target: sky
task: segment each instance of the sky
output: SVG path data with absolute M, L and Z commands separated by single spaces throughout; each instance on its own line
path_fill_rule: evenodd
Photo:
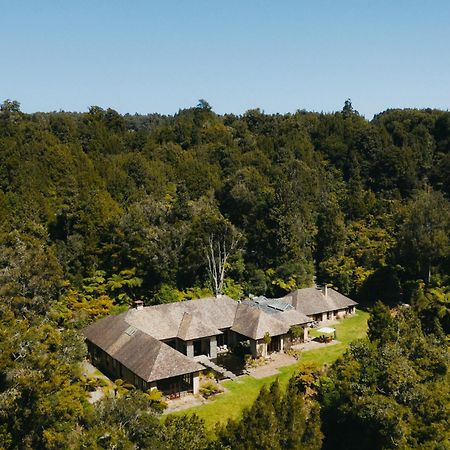
M 174 114 L 181 108 L 195 106 L 199 99 L 206 99 L 217 113 L 243 113 L 248 109 L 259 108 L 267 113 L 287 113 L 302 109 L 327 112 L 341 110 L 345 100 L 351 98 L 354 108 L 369 119 L 388 108 L 426 107 L 450 109 L 450 0 L 308 0 L 221 0 L 130 0 L 126 1 L 108 0 L 0 0 L 0 101 L 6 99 L 19 100 L 22 111 L 86 111 L 92 105 L 115 109 L 122 113 L 151 113 Z

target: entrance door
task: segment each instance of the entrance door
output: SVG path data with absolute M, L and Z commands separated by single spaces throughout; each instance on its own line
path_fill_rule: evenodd
M 178 398 L 180 397 L 181 385 L 179 380 L 176 380 L 172 381 L 171 379 L 169 386 L 169 398 Z
M 279 352 L 281 348 L 281 343 L 280 336 L 276 336 L 271 338 L 271 342 L 268 345 L 267 349 L 268 353 L 277 352 Z

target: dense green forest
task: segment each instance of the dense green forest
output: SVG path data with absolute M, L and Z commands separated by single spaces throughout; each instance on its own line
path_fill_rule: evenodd
M 437 110 L 388 110 L 367 121 L 346 101 L 341 112 L 326 114 L 300 110 L 293 114 L 271 115 L 253 109 L 240 116 L 215 114 L 205 100 L 172 116 L 122 114 L 93 105 L 86 114 L 64 112 L 23 114 L 17 101 L 5 100 L 0 111 L 0 448 L 273 448 L 447 448 L 449 399 L 446 350 L 450 331 L 450 113 Z M 86 400 L 87 383 L 78 367 L 86 352 L 79 330 L 92 319 L 127 308 L 137 298 L 148 304 L 179 301 L 211 294 L 212 289 L 206 254 L 210 242 L 230 249 L 222 291 L 236 299 L 255 293 L 278 297 L 296 288 L 326 282 L 373 310 L 368 341 L 355 343 L 345 357 L 328 370 L 314 369 L 291 380 L 287 393 L 280 393 L 276 385 L 261 395 L 241 423 L 232 423 L 217 432 L 217 441 L 209 442 L 198 419 L 172 418 L 161 425 L 156 413 L 147 411 L 148 398 L 136 392 L 91 405 Z M 411 304 L 410 310 L 396 307 L 394 316 L 387 308 L 403 303 Z M 276 431 L 286 437 L 287 441 L 274 441 Z

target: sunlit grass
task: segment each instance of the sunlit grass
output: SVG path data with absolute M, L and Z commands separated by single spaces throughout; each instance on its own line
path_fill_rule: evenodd
M 195 413 L 203 419 L 208 430 L 212 433 L 217 424 L 225 423 L 229 419 L 236 419 L 240 417 L 244 408 L 250 406 L 256 398 L 262 386 L 269 384 L 278 378 L 282 386 L 287 385 L 288 381 L 300 365 L 313 362 L 321 365 L 333 363 L 336 359 L 344 353 L 350 342 L 366 337 L 368 313 L 358 310 L 354 316 L 344 319 L 332 327 L 336 328 L 338 343 L 321 348 L 303 352 L 299 363 L 279 369 L 280 374 L 261 379 L 256 379 L 249 376 L 244 376 L 235 381 L 229 380 L 222 383 L 226 389 L 225 393 L 219 395 L 207 403 L 176 413 L 178 415 L 191 414 Z

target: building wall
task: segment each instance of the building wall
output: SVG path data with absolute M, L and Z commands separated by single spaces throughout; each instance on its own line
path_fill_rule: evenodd
M 200 353 L 207 355 L 211 359 L 217 358 L 217 340 L 216 336 L 209 337 L 193 340 L 187 341 L 183 341 L 183 350 L 185 350 L 184 354 L 189 357 L 199 356 L 196 353 L 196 348 L 200 348 Z M 180 343 L 178 347 L 181 347 Z
M 267 357 L 269 354 L 268 348 L 268 344 L 264 343 L 262 339 L 256 340 L 250 339 L 250 348 L 253 358 L 262 357 Z M 279 339 L 279 350 L 277 351 L 283 352 L 288 345 L 289 341 L 289 337 L 286 333 L 286 335 L 275 336 L 271 339 Z
M 211 359 L 216 359 L 217 357 L 217 340 L 216 336 L 211 336 L 210 339 L 210 345 L 209 354 Z
M 200 375 L 199 377 L 200 372 L 195 372 L 197 373 L 193 374 L 193 393 L 194 395 L 198 395 L 199 394 L 200 382 Z
M 198 394 L 199 390 L 199 372 L 195 372 L 193 373 L 187 374 L 156 381 L 155 384 L 159 391 L 170 398 L 171 396 L 178 397 L 182 394 L 189 393 Z
M 194 357 L 194 350 L 193 341 L 186 341 L 186 356 L 191 357 L 191 358 Z
M 256 351 L 256 356 L 253 354 L 253 350 L 252 349 L 252 354 L 254 357 L 267 357 L 268 354 L 267 349 L 267 344 L 263 342 L 261 341 L 263 340 L 256 340 L 258 341 L 251 340 L 251 344 L 254 343 L 255 343 Z
M 103 371 L 110 379 L 114 381 L 118 379 L 121 379 L 128 383 L 132 384 L 139 389 L 146 390 L 149 388 L 147 382 L 142 379 L 128 369 L 101 349 L 88 341 L 88 349 L 93 365 Z
M 167 380 L 156 381 L 148 383 L 124 366 L 101 349 L 88 341 L 88 350 L 92 364 L 106 374 L 113 381 L 121 379 L 128 383 L 132 384 L 137 388 L 145 391 L 149 389 L 157 388 L 162 391 L 161 387 Z M 195 394 L 198 394 L 199 390 L 199 372 L 192 373 L 192 382 L 190 387 L 183 390 L 188 392 L 191 391 Z M 178 379 L 182 380 L 183 376 L 173 377 L 175 383 Z
M 355 314 L 356 310 L 355 306 L 352 306 L 347 308 L 326 312 L 315 314 L 309 316 L 312 320 L 317 321 L 324 323 L 334 320 L 339 318 L 339 319 L 343 318 L 347 315 L 351 315 Z

